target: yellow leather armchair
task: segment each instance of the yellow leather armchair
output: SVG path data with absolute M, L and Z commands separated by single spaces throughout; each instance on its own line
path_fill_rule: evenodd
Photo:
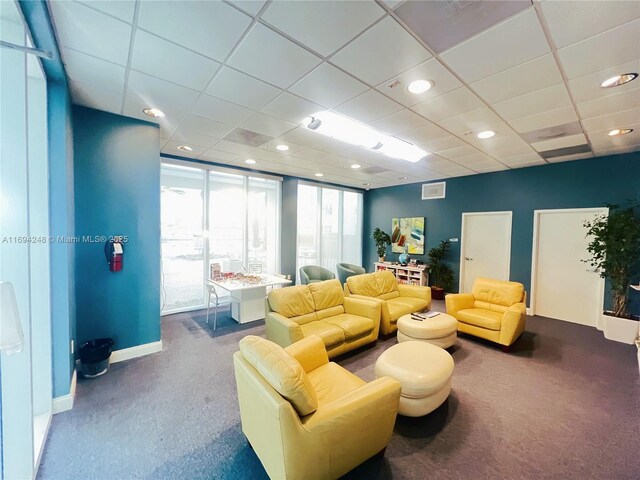
M 367 383 L 329 360 L 323 341 L 317 336 L 310 336 L 284 349 L 272 342 L 256 336 L 248 336 L 240 341 L 240 351 L 233 356 L 242 427 L 243 431 L 270 478 L 292 480 L 337 479 L 372 456 L 383 452 L 392 435 L 399 403 L 401 384 L 388 376 Z
M 431 291 L 429 287 L 413 285 L 399 284 L 394 274 L 388 271 L 379 271 L 371 274 L 356 275 L 349 277 L 344 285 L 346 298 L 356 298 L 372 300 L 380 304 L 381 310 L 380 332 L 384 335 L 388 335 L 397 331 L 397 320 L 404 315 L 429 309 L 431 305 Z
M 307 285 L 295 286 L 272 290 L 266 300 L 266 313 L 265 318 L 267 338 L 281 346 L 285 347 L 311 335 L 317 335 L 321 337 L 331 358 L 377 340 L 380 326 L 380 305 L 375 302 L 364 299 L 346 298 L 338 280 L 328 280 Z
M 526 295 L 523 284 L 515 282 L 502 281 L 484 278 L 476 278 L 471 293 L 453 294 L 446 295 L 445 299 L 447 313 L 455 317 L 458 321 L 458 331 L 486 339 L 502 345 L 504 351 L 508 351 L 508 347 L 514 343 L 524 331 L 526 318 Z

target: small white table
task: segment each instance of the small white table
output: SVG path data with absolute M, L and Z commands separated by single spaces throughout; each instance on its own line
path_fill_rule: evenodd
M 250 277 L 259 277 L 258 281 L 247 280 L 242 277 L 238 278 L 234 277 L 207 280 L 210 284 L 228 291 L 232 299 L 231 310 L 231 315 L 234 320 L 241 324 L 259 320 L 265 318 L 265 304 L 266 290 L 268 286 L 286 285 L 291 283 L 291 280 L 273 275 L 263 274 L 257 275 L 250 275 Z M 213 293 L 216 297 L 216 316 L 218 303 L 217 293 Z

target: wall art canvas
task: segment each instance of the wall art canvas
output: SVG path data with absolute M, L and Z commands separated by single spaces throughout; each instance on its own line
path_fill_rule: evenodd
M 424 255 L 425 217 L 408 217 L 406 218 L 392 218 L 392 252 L 397 253 L 404 253 L 406 250 L 409 255 Z

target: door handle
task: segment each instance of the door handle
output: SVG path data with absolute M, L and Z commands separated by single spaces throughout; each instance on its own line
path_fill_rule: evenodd
M 470 261 L 474 260 L 472 259 L 474 258 L 466 257 L 465 256 L 465 260 Z

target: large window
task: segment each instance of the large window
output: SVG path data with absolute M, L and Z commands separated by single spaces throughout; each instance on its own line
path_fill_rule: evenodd
M 162 187 L 161 202 L 162 255 L 163 277 L 163 313 L 199 308 L 206 306 L 206 290 L 204 280 L 208 277 L 211 264 L 216 263 L 225 271 L 261 271 L 267 273 L 279 272 L 280 190 L 280 181 L 276 178 L 249 176 L 227 170 L 223 171 L 165 163 L 162 167 L 161 183 Z
M 298 188 L 298 202 L 297 223 L 298 227 L 297 242 L 297 268 L 306 265 L 319 265 L 336 273 L 336 263 L 344 262 L 360 264 L 362 260 L 361 242 L 362 236 L 362 194 L 357 192 L 322 187 L 301 183 Z

